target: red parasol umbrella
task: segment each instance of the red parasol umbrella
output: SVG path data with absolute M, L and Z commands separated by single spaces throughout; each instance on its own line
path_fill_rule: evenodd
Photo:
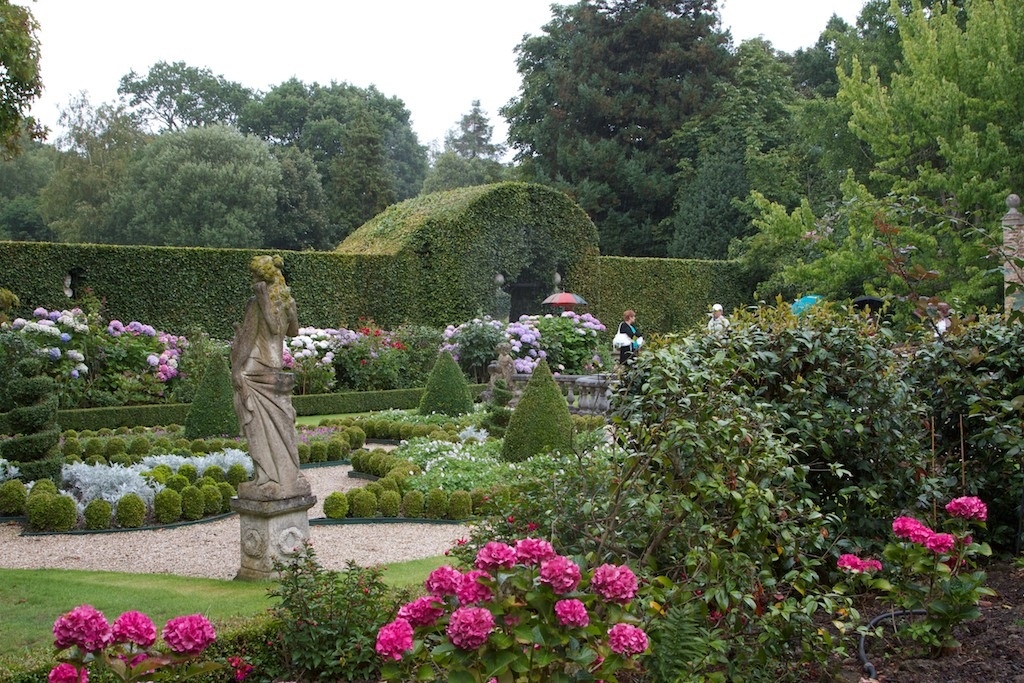
M 541 302 L 542 304 L 559 306 L 570 309 L 577 305 L 587 305 L 586 299 L 576 294 L 565 292 L 560 292 L 549 296 Z

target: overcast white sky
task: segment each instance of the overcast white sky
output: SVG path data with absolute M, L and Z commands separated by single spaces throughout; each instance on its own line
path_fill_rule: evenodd
M 161 4 L 150 0 L 13 0 L 30 7 L 40 25 L 44 92 L 31 113 L 54 130 L 60 109 L 82 90 L 93 105 L 116 101 L 118 80 L 132 69 L 144 76 L 155 62 L 182 62 L 261 91 L 294 77 L 306 83 L 346 82 L 362 87 L 374 84 L 383 94 L 400 98 L 411 113 L 413 126 L 422 144 L 442 143 L 445 135 L 478 98 L 495 128 L 495 141 L 503 141 L 507 128 L 498 110 L 519 92 L 520 79 L 516 70 L 514 48 L 526 34 L 537 35 L 550 18 L 551 0 L 297 0 L 262 4 L 247 0 L 175 0 Z M 834 12 L 853 24 L 865 0 L 719 0 L 724 25 L 731 29 L 735 43 L 761 35 L 787 53 L 813 44 Z

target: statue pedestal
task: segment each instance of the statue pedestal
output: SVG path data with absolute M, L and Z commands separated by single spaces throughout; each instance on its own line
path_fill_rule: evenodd
M 316 502 L 316 496 L 308 495 L 277 500 L 263 501 L 234 497 L 231 501 L 231 508 L 238 513 L 240 518 L 241 564 L 235 580 L 259 581 L 276 579 L 280 576 L 274 567 L 275 562 L 286 563 L 309 537 L 308 511 Z

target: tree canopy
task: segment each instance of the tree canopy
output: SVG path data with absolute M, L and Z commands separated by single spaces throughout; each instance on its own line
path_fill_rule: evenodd
M 42 80 L 39 66 L 40 47 L 37 35 L 38 25 L 29 8 L 12 4 L 7 0 L 0 0 L 0 157 L 8 158 L 20 151 L 23 134 L 32 139 L 43 139 L 46 130 L 28 113 L 32 103 L 42 92 Z

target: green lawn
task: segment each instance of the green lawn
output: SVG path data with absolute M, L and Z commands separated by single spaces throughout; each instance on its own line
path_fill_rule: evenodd
M 170 617 L 201 612 L 216 624 L 261 613 L 274 604 L 267 594 L 272 582 L 243 582 L 161 575 L 45 569 L 0 569 L 0 603 L 3 607 L 0 619 L 0 657 L 16 656 L 28 649 L 46 648 L 52 645 L 52 625 L 58 616 L 81 604 L 90 604 L 103 612 L 110 622 L 124 611 L 137 610 L 146 613 L 160 629 Z M 391 585 L 406 586 L 422 582 L 433 569 L 448 562 L 444 556 L 389 565 L 383 578 Z

